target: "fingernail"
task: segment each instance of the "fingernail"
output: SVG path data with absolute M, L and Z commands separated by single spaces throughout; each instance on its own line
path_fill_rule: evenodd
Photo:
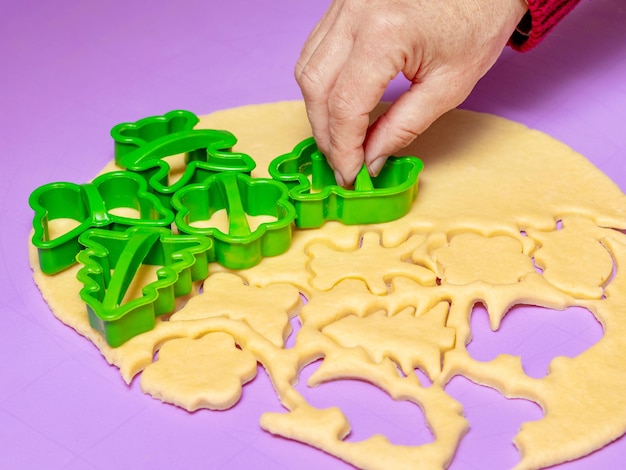
M 341 186 L 342 188 L 345 184 L 345 181 L 343 177 L 339 172 L 340 171 L 335 170 L 334 174 L 337 185 Z
M 384 157 L 378 157 L 378 158 L 369 163 L 368 168 L 369 174 L 372 176 L 378 176 L 386 160 Z

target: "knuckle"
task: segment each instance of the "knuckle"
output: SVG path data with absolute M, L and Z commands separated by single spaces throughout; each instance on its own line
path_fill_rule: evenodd
M 294 70 L 294 76 L 297 82 L 299 83 L 300 76 L 302 75 L 304 64 L 302 64 L 300 60 L 298 60 L 295 65 Z
M 328 105 L 329 113 L 335 120 L 341 122 L 349 120 L 354 115 L 354 104 L 352 98 L 346 91 L 340 90 L 335 90 L 330 97 Z
M 405 127 L 396 127 L 393 131 L 388 134 L 388 138 L 390 142 L 390 146 L 397 150 L 405 147 L 415 140 L 419 135 L 417 131 L 413 129 Z
M 387 115 L 382 115 L 379 119 L 382 126 L 385 130 L 386 139 L 388 140 L 389 146 L 397 150 L 407 146 L 419 136 L 420 132 L 417 125 L 411 125 L 411 122 L 397 123 L 391 122 Z
M 320 73 L 315 69 L 306 65 L 296 64 L 295 74 L 296 80 L 299 86 L 305 91 L 312 91 L 321 90 L 323 87 L 323 79 Z
M 395 8 L 385 8 L 384 14 L 369 15 L 364 19 L 365 24 L 364 25 L 369 35 L 379 38 L 388 38 L 396 36 L 399 32 L 403 30 L 407 22 L 407 17 L 401 9 Z

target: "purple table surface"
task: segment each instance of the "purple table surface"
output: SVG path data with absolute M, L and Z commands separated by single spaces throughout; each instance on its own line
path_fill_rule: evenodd
M 262 412 L 282 410 L 263 370 L 245 389 L 241 402 L 229 411 L 188 413 L 142 394 L 136 381 L 126 387 L 115 368 L 107 365 L 93 345 L 53 318 L 32 280 L 25 249 L 33 215 L 26 200 L 35 187 L 53 181 L 85 182 L 113 157 L 108 131 L 112 125 L 175 109 L 188 109 L 200 114 L 234 106 L 301 98 L 292 70 L 306 36 L 330 1 L 256 0 L 111 1 L 101 2 L 25 0 L 4 3 L 0 17 L 0 153 L 12 175 L 0 190 L 3 227 L 0 237 L 0 314 L 4 322 L 0 334 L 0 469 L 218 468 L 347 468 L 347 464 L 312 448 L 263 433 L 257 423 Z M 461 107 L 502 115 L 548 133 L 584 154 L 626 191 L 626 6 L 622 0 L 584 0 L 538 48 L 523 55 L 508 49 Z M 541 375 L 550 359 L 558 354 L 576 355 L 601 337 L 601 328 L 587 311 L 544 313 L 510 314 L 499 333 L 489 332 L 484 313 L 475 314 L 472 322 L 482 346 L 470 347 L 478 359 L 489 359 L 518 336 L 529 340 L 509 351 L 521 355 L 528 372 Z M 464 406 L 472 425 L 450 468 L 510 468 L 519 458 L 511 440 L 521 422 L 541 417 L 536 405 L 520 400 L 508 400 L 492 390 L 455 377 L 447 388 Z M 325 385 L 305 394 L 315 406 L 341 405 L 355 425 L 353 440 L 381 431 L 397 442 L 418 443 L 430 439 L 418 408 L 392 402 L 372 386 L 344 382 Z M 626 437 L 587 457 L 562 466 L 567 469 L 618 468 L 626 456 Z M 387 97 L 396 96 L 405 86 L 400 79 L 391 85 Z

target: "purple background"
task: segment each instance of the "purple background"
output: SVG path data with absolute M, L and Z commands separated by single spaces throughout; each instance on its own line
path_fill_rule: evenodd
M 0 236 L 0 360 L 0 468 L 92 469 L 125 468 L 347 468 L 343 463 L 319 451 L 261 432 L 258 423 L 260 413 L 281 409 L 264 371 L 244 389 L 243 399 L 232 411 L 187 413 L 141 393 L 137 381 L 127 388 L 115 368 L 107 365 L 93 345 L 53 318 L 32 281 L 25 251 L 32 215 L 26 199 L 37 186 L 54 181 L 86 182 L 113 157 L 108 131 L 114 124 L 180 108 L 203 114 L 233 106 L 301 98 L 292 71 L 302 43 L 330 0 L 137 1 L 22 0 L 2 3 L 0 14 L 0 156 L 12 172 L 0 190 L 3 229 Z M 588 157 L 626 191 L 626 27 L 626 6 L 622 0 L 586 0 L 535 50 L 521 55 L 508 49 L 462 107 L 509 117 L 553 135 Z M 479 359 L 490 359 L 497 350 L 520 354 L 529 373 L 539 377 L 555 354 L 576 355 L 601 337 L 601 326 L 584 309 L 540 315 L 539 309 L 517 309 L 506 318 L 500 333 L 490 333 L 484 312 L 473 316 L 476 338 L 469 350 Z M 459 450 L 452 468 L 510 468 L 518 459 L 511 441 L 521 421 L 540 418 L 540 410 L 530 402 L 503 399 L 498 393 L 456 377 L 447 388 L 462 403 L 473 426 Z M 381 430 L 394 442 L 414 444 L 430 440 L 419 408 L 389 401 L 375 387 L 343 381 L 303 392 L 316 406 L 341 405 L 355 425 L 353 440 Z M 569 469 L 614 468 L 624 464 L 626 437 L 583 459 L 562 467 Z M 396 80 L 387 94 L 395 97 L 404 85 Z

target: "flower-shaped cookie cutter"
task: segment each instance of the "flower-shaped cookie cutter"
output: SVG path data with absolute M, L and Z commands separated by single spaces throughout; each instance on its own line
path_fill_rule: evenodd
M 175 298 L 189 294 L 192 290 L 194 282 L 205 279 L 208 275 L 208 265 L 213 256 L 211 239 L 204 237 L 173 235 L 169 229 L 156 227 L 132 227 L 123 232 L 98 229 L 89 229 L 80 236 L 80 243 L 86 247 L 78 254 L 77 259 L 82 266 L 77 275 L 78 280 L 84 284 L 79 296 L 86 303 L 90 325 L 102 334 L 110 346 L 117 347 L 133 337 L 154 328 L 157 317 L 172 312 L 175 308 Z M 158 266 L 155 280 L 142 287 L 140 297 L 125 299 L 134 278 L 142 265 Z
M 184 110 L 175 110 L 160 116 L 150 116 L 137 121 L 118 124 L 112 128 L 111 133 L 114 143 L 116 165 L 143 176 L 162 202 L 167 206 L 172 195 L 177 191 L 190 184 L 200 183 L 210 176 L 224 172 L 237 172 L 250 174 L 257 164 L 248 154 L 232 152 L 232 148 L 237 142 L 236 137 L 228 131 L 209 129 L 194 129 L 200 120 L 195 114 Z M 184 153 L 185 159 L 185 169 L 179 179 L 170 183 L 170 165 L 165 158 Z
M 317 228 L 323 225 L 326 221 L 335 220 L 347 225 L 361 224 L 382 223 L 397 219 L 407 214 L 417 195 L 419 173 L 423 168 L 423 163 L 419 158 L 411 156 L 399 157 L 389 157 L 377 177 L 370 177 L 366 167 L 362 168 L 356 178 L 353 190 L 338 186 L 333 171 L 325 157 L 318 149 L 312 137 L 298 144 L 291 152 L 275 158 L 270 164 L 269 172 L 273 179 L 283 182 L 289 187 L 289 197 L 296 210 L 296 226 L 300 228 Z
M 170 227 L 175 217 L 173 212 L 164 207 L 156 197 L 148 192 L 147 183 L 139 176 L 125 171 L 115 171 L 100 175 L 90 183 L 80 185 L 69 182 L 61 182 L 51 183 L 41 186 L 31 193 L 29 203 L 34 212 L 32 242 L 38 251 L 40 268 L 44 274 L 55 274 L 74 264 L 76 256 L 83 247 L 78 240 L 81 233 L 88 229 L 97 227 L 118 230 L 123 230 L 131 226 L 147 226 Z M 51 225 L 54 220 L 70 220 L 72 227 L 60 234 L 54 234 Z M 117 209 L 129 209 L 136 213 L 138 217 L 129 217 L 115 213 Z
M 260 262 L 263 257 L 278 255 L 286 251 L 291 243 L 293 224 L 296 214 L 293 205 L 289 203 L 287 187 L 281 183 L 268 178 L 254 178 L 242 173 L 221 173 L 210 177 L 202 184 L 190 185 L 180 190 L 173 196 L 172 205 L 177 211 L 175 222 L 180 232 L 195 235 L 208 236 L 213 240 L 216 260 L 221 264 L 232 269 L 242 269 L 250 267 Z M 228 217 L 228 230 L 224 231 L 209 223 L 211 218 L 218 210 L 225 210 Z M 260 223 L 257 228 L 251 228 L 248 216 L 268 216 L 272 220 Z

